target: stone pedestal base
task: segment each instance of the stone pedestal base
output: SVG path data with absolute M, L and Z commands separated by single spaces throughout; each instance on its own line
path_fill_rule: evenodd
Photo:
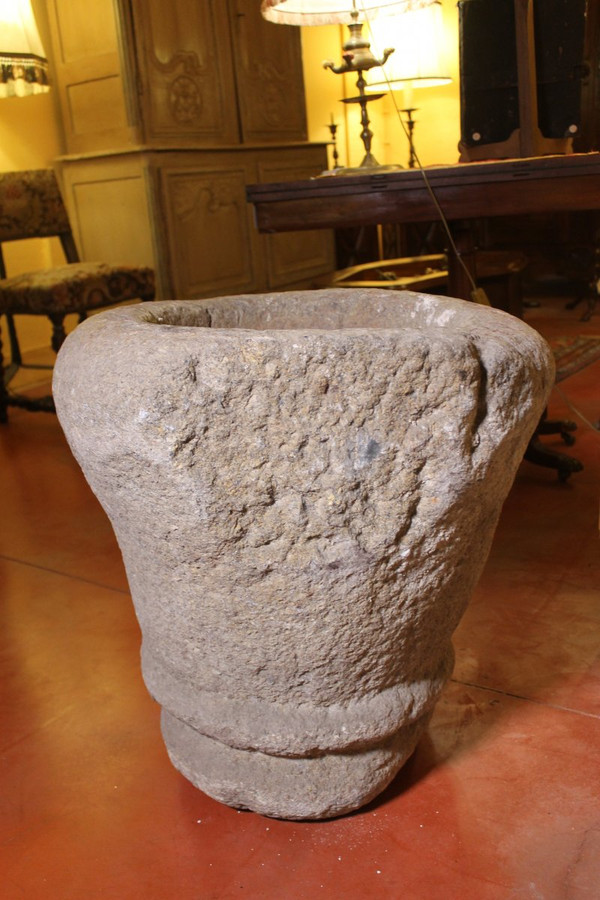
M 379 746 L 361 752 L 326 754 L 314 757 L 288 758 L 233 748 L 205 736 L 163 710 L 161 720 L 163 737 L 172 763 L 187 779 L 211 797 L 233 807 L 288 819 L 320 819 L 333 817 L 355 809 L 367 803 L 385 789 L 414 750 L 431 717 L 431 712 L 401 729 L 399 733 Z

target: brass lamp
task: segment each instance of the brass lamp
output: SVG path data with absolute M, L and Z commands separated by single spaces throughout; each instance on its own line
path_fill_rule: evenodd
M 350 34 L 343 46 L 342 63 L 336 66 L 332 61 L 326 61 L 322 64 L 337 74 L 357 72 L 358 97 L 344 98 L 344 103 L 359 103 L 361 111 L 361 136 L 365 149 L 365 154 L 358 171 L 379 165 L 371 152 L 372 133 L 370 129 L 367 108 L 368 102 L 383 97 L 384 93 L 368 94 L 364 73 L 370 69 L 382 66 L 394 51 L 391 47 L 384 49 L 378 59 L 370 49 L 370 43 L 362 33 L 364 21 L 370 22 L 380 17 L 403 13 L 430 5 L 435 0 L 262 0 L 261 8 L 262 14 L 266 19 L 276 23 L 302 26 L 313 25 L 348 24 Z
M 0 97 L 23 96 L 49 91 L 48 70 L 48 63 L 33 14 L 30 0 L 0 0 Z

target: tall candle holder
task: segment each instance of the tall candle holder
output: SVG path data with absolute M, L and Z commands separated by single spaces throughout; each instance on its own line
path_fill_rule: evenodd
M 352 22 L 348 27 L 351 34 L 343 46 L 342 63 L 336 66 L 332 60 L 325 60 L 322 67 L 330 69 L 336 74 L 342 74 L 356 72 L 358 76 L 357 80 L 358 96 L 343 99 L 342 102 L 349 104 L 359 104 L 361 113 L 361 137 L 365 150 L 365 155 L 358 169 L 373 167 L 381 168 L 371 151 L 373 133 L 369 127 L 370 123 L 367 108 L 368 102 L 382 98 L 385 93 L 373 94 L 366 94 L 366 85 L 365 72 L 373 68 L 382 66 L 393 52 L 393 48 L 385 48 L 381 58 L 376 58 L 370 48 L 370 43 L 362 33 L 363 24 L 358 21 L 358 11 L 355 7 L 351 13 Z
M 332 114 L 331 120 L 327 127 L 329 129 L 331 136 L 332 153 L 333 161 L 333 169 L 335 170 L 339 168 L 338 161 L 339 163 L 339 156 L 337 148 L 337 140 L 336 133 L 337 135 L 338 124 L 334 122 L 333 116 Z

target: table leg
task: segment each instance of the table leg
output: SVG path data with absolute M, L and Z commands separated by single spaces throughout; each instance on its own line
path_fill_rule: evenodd
M 449 246 L 447 251 L 448 259 L 448 296 L 466 300 L 472 300 L 473 285 L 469 276 L 476 282 L 476 247 L 472 224 L 467 221 L 458 220 L 449 223 L 454 246 Z

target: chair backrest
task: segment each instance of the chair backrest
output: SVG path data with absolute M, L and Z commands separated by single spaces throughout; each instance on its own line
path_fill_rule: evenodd
M 2 249 L 2 243 L 17 240 L 32 238 L 59 237 L 67 262 L 74 263 L 79 261 L 79 257 L 66 210 L 54 171 L 50 169 L 42 169 L 0 173 L 0 278 L 6 278 L 6 271 Z
M 49 169 L 0 173 L 0 243 L 15 240 L 37 237 L 63 236 L 71 233 L 69 221 L 54 171 Z

